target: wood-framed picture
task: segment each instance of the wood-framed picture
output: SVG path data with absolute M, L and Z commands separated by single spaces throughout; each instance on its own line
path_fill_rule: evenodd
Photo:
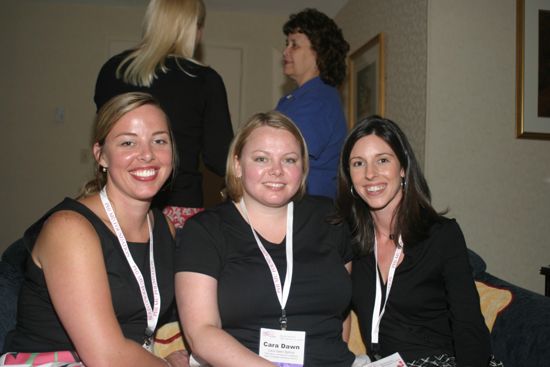
M 350 128 L 354 126 L 359 121 L 364 118 L 375 114 L 383 116 L 385 111 L 384 91 L 384 37 L 383 33 L 379 33 L 365 44 L 350 55 L 348 65 L 349 72 L 348 77 L 348 121 Z
M 550 140 L 550 0 L 516 0 L 516 87 L 516 137 L 521 138 Z

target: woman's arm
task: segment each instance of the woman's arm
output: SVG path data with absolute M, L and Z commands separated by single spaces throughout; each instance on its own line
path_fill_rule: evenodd
M 257 367 L 265 366 L 273 367 L 273 364 L 249 350 L 222 329 L 217 300 L 217 280 L 210 276 L 192 272 L 178 272 L 175 277 L 177 305 L 185 336 L 194 357 L 203 360 L 216 367 L 245 366 Z
M 141 345 L 125 338 L 115 315 L 100 241 L 92 225 L 80 214 L 70 211 L 61 211 L 53 214 L 44 225 L 32 253 L 33 260 L 43 271 L 53 306 L 84 364 L 89 367 L 120 366 L 128 366 L 167 367 L 167 362 L 146 351 Z
M 347 343 L 348 343 L 351 331 L 351 313 L 348 313 L 348 314 L 343 323 L 342 336 L 343 340 Z M 352 268 L 352 263 L 351 261 L 345 264 L 346 271 L 347 269 L 348 274 L 351 274 Z
M 166 220 L 168 226 L 171 234 L 173 239 L 175 239 L 176 235 L 176 229 L 174 225 L 168 216 L 164 215 L 163 215 L 165 220 Z
M 462 233 L 457 223 L 453 221 L 444 225 L 440 232 L 441 250 L 444 257 L 443 272 L 451 320 L 451 324 L 456 357 L 458 365 L 465 366 L 486 366 L 491 353 L 490 336 L 480 310 L 480 303 L 469 263 L 465 241 Z
M 209 70 L 205 77 L 205 89 L 206 105 L 204 109 L 203 122 L 203 149 L 202 156 L 204 164 L 214 173 L 222 177 L 225 175 L 227 153 L 233 136 L 233 131 L 228 104 L 226 89 L 223 80 L 219 74 L 213 70 Z

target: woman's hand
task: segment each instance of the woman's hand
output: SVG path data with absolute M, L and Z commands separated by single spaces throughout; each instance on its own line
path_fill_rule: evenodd
M 165 359 L 168 363 L 170 367 L 189 367 L 189 353 L 185 350 L 181 350 L 173 352 L 172 353 L 165 358 Z

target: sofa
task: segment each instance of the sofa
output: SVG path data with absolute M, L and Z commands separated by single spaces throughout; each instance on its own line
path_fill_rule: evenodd
M 543 367 L 550 366 L 550 298 L 514 285 L 506 281 L 496 277 L 487 272 L 485 263 L 481 257 L 470 250 L 470 263 L 472 267 L 474 278 L 480 294 L 481 306 L 486 322 L 490 326 L 493 351 L 495 357 L 503 362 L 505 367 Z M 506 303 L 506 297 L 496 296 L 494 300 L 486 296 L 481 289 L 480 285 L 484 285 L 491 292 L 509 292 L 511 299 Z M 491 326 L 488 322 L 489 309 L 496 310 L 496 318 Z
M 546 297 L 514 285 L 496 277 L 487 272 L 486 265 L 482 258 L 473 251 L 469 251 L 470 261 L 480 298 L 481 308 L 488 326 L 491 331 L 492 344 L 495 357 L 503 362 L 505 367 L 546 367 L 550 365 L 550 297 Z M 15 326 L 15 321 L 17 302 L 17 297 L 23 278 L 23 269 L 29 256 L 20 239 L 14 243 L 3 253 L 0 263 L 0 350 L 2 350 L 7 332 Z M 181 339 L 177 341 L 173 334 L 179 334 L 179 328 L 176 326 L 164 328 L 169 335 L 163 335 L 162 339 L 170 341 L 161 346 L 166 350 L 158 354 L 163 355 L 169 351 L 172 343 L 181 343 Z M 357 353 L 364 351 L 357 328 L 355 323 L 350 341 L 350 349 Z
M 0 354 L 3 349 L 5 338 L 8 331 L 14 328 L 16 315 L 18 293 L 24 278 L 23 271 L 26 261 L 28 257 L 28 253 L 24 247 L 22 240 L 18 240 L 11 245 L 5 250 L 0 259 Z

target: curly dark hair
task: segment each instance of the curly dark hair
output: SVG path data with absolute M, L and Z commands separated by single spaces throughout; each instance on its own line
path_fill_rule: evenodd
M 337 86 L 342 83 L 346 75 L 346 55 L 349 50 L 349 45 L 344 38 L 342 31 L 330 17 L 315 9 L 311 8 L 307 8 L 298 13 L 290 15 L 289 20 L 283 25 L 283 33 L 287 36 L 293 33 L 302 33 L 306 35 L 311 43 L 313 49 L 317 55 L 317 66 L 320 71 L 320 77 L 326 83 L 332 86 Z

